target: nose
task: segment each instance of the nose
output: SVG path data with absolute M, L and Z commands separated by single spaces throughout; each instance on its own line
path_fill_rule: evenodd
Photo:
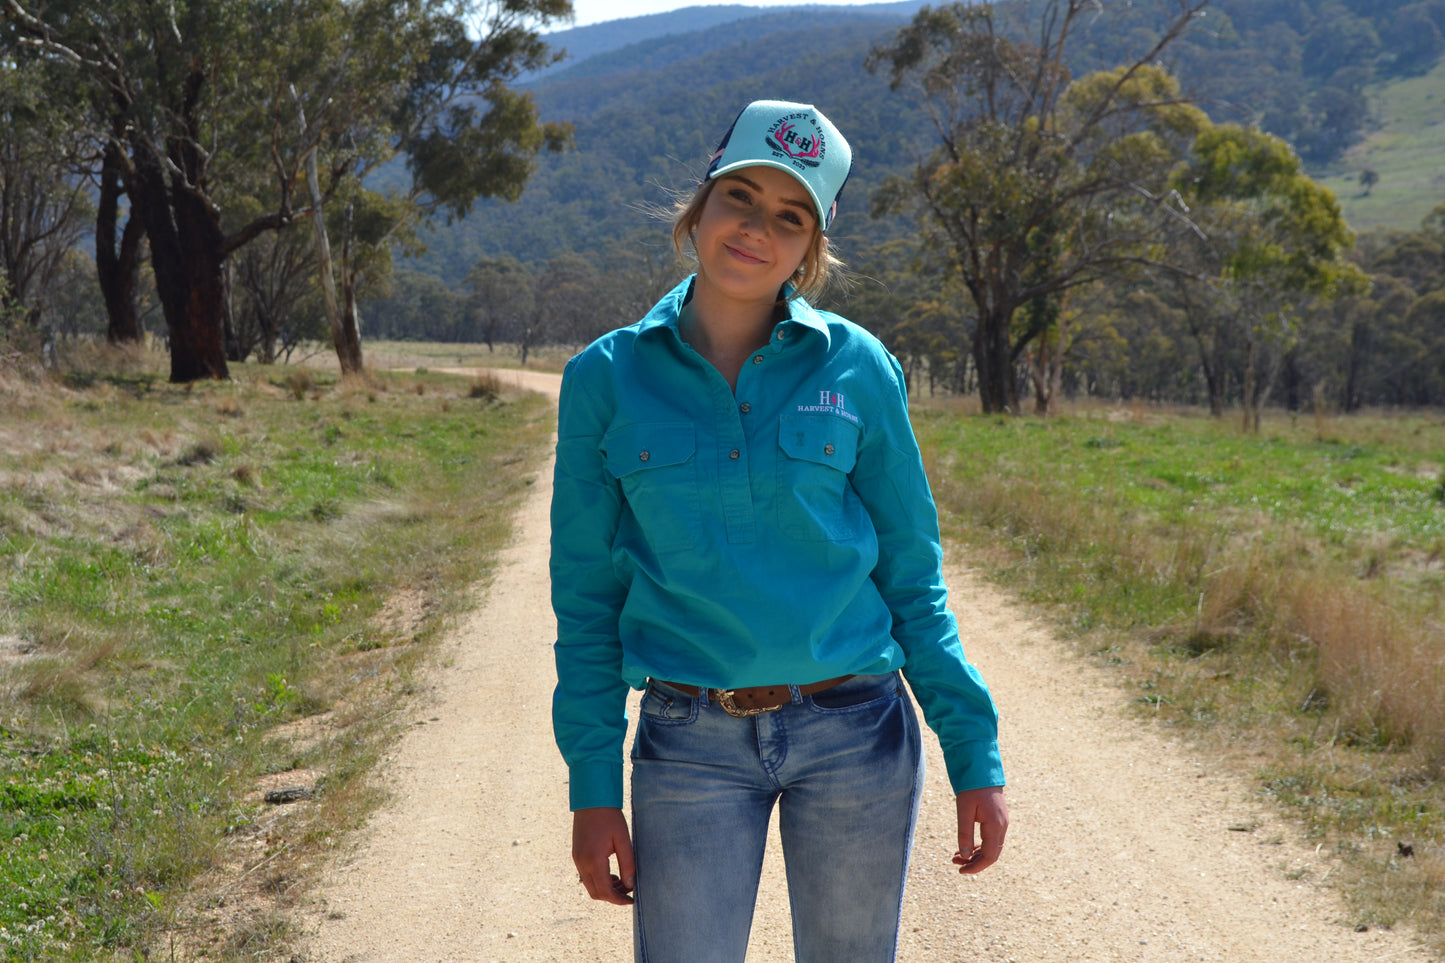
M 746 232 L 754 234 L 761 234 L 765 231 L 766 219 L 761 210 L 755 207 L 747 210 L 743 217 L 742 224 L 742 229 Z

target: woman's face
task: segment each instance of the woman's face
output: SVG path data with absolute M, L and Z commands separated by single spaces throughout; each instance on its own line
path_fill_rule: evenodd
M 819 230 L 815 210 L 807 192 L 797 180 L 785 172 L 769 167 L 750 167 L 718 177 L 705 202 L 695 231 L 695 245 L 699 263 L 699 281 L 731 300 L 774 302 L 782 285 L 800 268 Z

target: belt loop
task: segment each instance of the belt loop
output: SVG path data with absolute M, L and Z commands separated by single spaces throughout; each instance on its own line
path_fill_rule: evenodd
M 798 685 L 796 684 L 788 684 L 792 704 L 796 705 L 801 704 L 803 698 Z
M 700 685 L 697 687 L 699 704 L 700 708 L 705 709 L 709 706 L 710 700 L 710 688 Z

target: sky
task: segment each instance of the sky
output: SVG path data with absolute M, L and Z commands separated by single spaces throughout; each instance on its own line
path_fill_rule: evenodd
M 878 0 L 572 0 L 577 20 L 570 26 L 581 26 L 606 21 L 664 12 L 690 6 L 711 5 L 715 3 L 737 3 L 749 6 L 794 6 L 812 3 L 834 6 L 873 2 Z

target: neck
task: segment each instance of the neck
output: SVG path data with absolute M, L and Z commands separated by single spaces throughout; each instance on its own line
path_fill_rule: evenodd
M 777 305 L 776 298 L 754 301 L 741 301 L 727 296 L 708 283 L 702 275 L 698 275 L 685 319 L 687 340 L 696 347 L 701 342 L 720 349 L 738 352 L 748 352 L 767 343 L 771 336 Z
M 691 300 L 684 309 L 679 321 L 679 333 L 687 343 L 723 375 L 730 387 L 736 390 L 738 376 L 747 356 L 770 341 L 777 304 L 772 298 L 764 302 L 740 302 L 721 295 L 698 278 Z

